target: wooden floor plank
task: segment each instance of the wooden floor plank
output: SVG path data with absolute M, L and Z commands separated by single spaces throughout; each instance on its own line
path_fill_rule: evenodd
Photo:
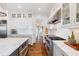
M 28 50 L 28 54 L 26 55 L 31 56 L 48 56 L 48 54 L 44 44 L 42 43 L 34 43 L 33 45 L 28 47 L 29 49 Z

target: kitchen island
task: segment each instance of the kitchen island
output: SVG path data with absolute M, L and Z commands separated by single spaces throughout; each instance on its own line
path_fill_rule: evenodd
M 54 47 L 53 51 L 53 55 L 56 56 L 79 56 L 79 51 L 74 49 L 69 46 L 63 43 L 65 42 L 61 40 L 59 41 L 53 40 L 53 49 Z
M 10 55 L 14 56 L 14 53 L 15 54 L 17 54 L 15 52 L 15 51 L 19 49 L 19 47 L 27 41 L 28 41 L 29 38 L 28 37 L 26 38 L 0 38 L 0 56 L 10 56 Z M 16 57 L 18 54 L 18 52 L 17 55 L 15 55 Z

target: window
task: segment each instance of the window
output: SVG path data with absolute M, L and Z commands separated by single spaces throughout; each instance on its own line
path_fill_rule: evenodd
M 12 18 L 16 18 L 16 14 L 12 14 Z
M 21 18 L 21 14 L 17 14 L 17 18 Z
M 32 17 L 32 14 L 30 13 L 29 12 L 28 17 Z
M 28 16 L 25 14 L 23 14 L 23 18 L 26 18 Z
M 23 14 L 19 13 L 12 13 L 12 18 L 24 18 L 28 17 L 31 18 L 32 16 L 32 14 L 30 13 L 26 14 L 24 12 Z

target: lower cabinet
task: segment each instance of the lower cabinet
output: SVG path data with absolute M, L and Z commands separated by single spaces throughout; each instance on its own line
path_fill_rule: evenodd
M 26 41 L 26 42 L 22 44 L 19 48 L 19 56 L 26 56 L 28 49 L 28 41 Z
M 19 56 L 26 56 L 27 55 L 28 47 L 26 44 L 24 47 L 20 47 L 19 50 Z
M 67 56 L 67 54 L 59 47 L 55 44 L 53 42 L 53 56 Z
M 28 49 L 28 39 L 27 41 L 23 43 L 20 47 L 15 50 L 10 56 L 26 56 Z
M 9 56 L 19 56 L 19 49 L 17 49 Z

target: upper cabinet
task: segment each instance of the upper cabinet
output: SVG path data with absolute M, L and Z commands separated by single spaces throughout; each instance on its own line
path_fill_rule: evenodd
M 76 22 L 79 22 L 79 3 L 77 3 L 76 6 Z
M 70 4 L 68 3 L 64 3 L 62 6 L 62 13 L 63 25 L 65 24 L 69 24 L 70 22 Z
M 60 19 L 61 20 L 62 26 L 63 28 L 79 28 L 79 3 L 63 3 L 63 4 L 58 4 L 57 6 L 58 6 L 58 7 L 55 7 L 55 9 L 53 11 L 55 11 L 56 10 L 56 12 L 54 12 L 54 13 L 52 12 L 53 14 L 51 14 L 52 16 L 49 19 L 51 19 L 50 23 L 55 22 Z M 58 8 L 58 7 L 60 7 Z
M 78 23 L 79 25 L 78 21 L 79 23 L 79 4 L 73 3 L 66 3 L 62 5 L 62 18 L 63 22 L 62 20 L 62 26 L 65 28 L 75 28 L 77 25 Z

